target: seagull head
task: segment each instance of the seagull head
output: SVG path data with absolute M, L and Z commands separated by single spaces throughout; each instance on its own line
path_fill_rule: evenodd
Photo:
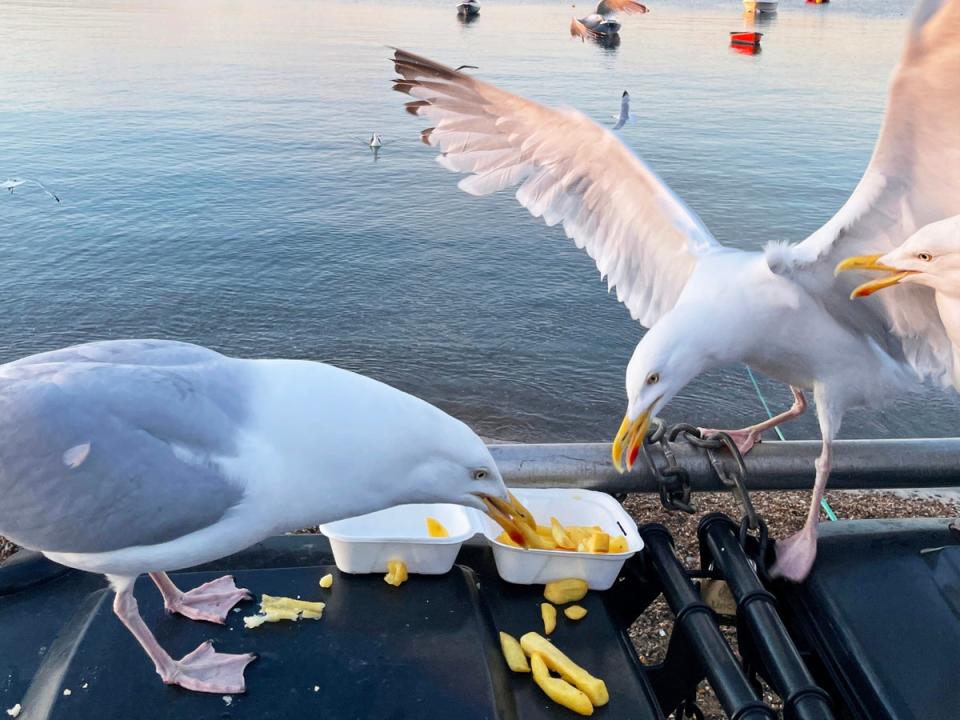
M 960 288 L 960 216 L 955 216 L 925 226 L 911 236 L 901 245 L 889 253 L 850 257 L 838 264 L 836 271 L 865 270 L 885 273 L 882 277 L 859 286 L 852 291 L 851 299 L 868 296 L 882 289 L 903 283 L 921 284 L 951 295 L 956 294 Z
M 676 309 L 666 315 L 651 328 L 637 345 L 626 370 L 627 410 L 613 442 L 612 461 L 619 472 L 632 469 L 652 418 L 665 406 L 692 380 L 706 369 L 708 353 L 700 352 L 695 343 L 696 334 L 681 317 L 671 318 Z

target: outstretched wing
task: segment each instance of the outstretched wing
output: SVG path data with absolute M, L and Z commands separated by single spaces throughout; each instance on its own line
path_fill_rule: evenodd
M 618 12 L 622 12 L 626 14 L 642 14 L 648 12 L 648 8 L 644 5 L 634 0 L 601 0 L 597 7 L 597 13 L 605 17 L 612 15 Z
M 832 272 L 836 264 L 848 256 L 890 252 L 922 226 L 960 213 L 960 0 L 923 0 L 914 15 L 903 56 L 893 76 L 884 123 L 870 165 L 850 198 L 831 220 L 805 240 L 794 246 L 773 245 L 767 248 L 767 257 L 772 269 L 804 283 L 821 296 L 835 295 L 836 306 L 841 308 L 858 278 L 847 272 L 835 279 Z M 920 374 L 947 383 L 951 381 L 952 352 L 930 289 L 914 285 L 902 285 L 858 302 L 861 308 L 846 307 L 845 313 L 872 313 L 879 324 L 894 333 L 902 345 L 905 357 Z
M 394 60 L 398 77 L 393 88 L 417 98 L 405 106 L 411 114 L 428 117 L 436 125 L 421 132 L 425 142 L 441 148 L 440 164 L 453 171 L 471 174 L 459 182 L 460 189 L 475 195 L 484 195 L 517 185 L 516 199 L 536 217 L 542 217 L 549 226 L 562 223 L 567 235 L 588 253 L 633 317 L 648 327 L 675 304 L 700 255 L 719 245 L 700 220 L 640 159 L 625 147 L 616 136 L 577 111 L 545 107 L 424 58 L 397 49 Z

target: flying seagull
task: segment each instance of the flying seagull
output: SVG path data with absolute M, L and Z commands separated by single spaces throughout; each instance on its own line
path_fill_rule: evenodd
M 8 179 L 0 183 L 0 189 L 8 190 L 12 194 L 14 189 L 26 184 L 34 185 L 38 187 L 49 196 L 59 203 L 60 199 L 59 197 L 48 189 L 38 180 L 30 179 L 15 178 L 13 179 Z
M 867 297 L 882 289 L 902 284 L 923 286 L 929 290 L 902 296 L 899 301 L 911 304 L 898 307 L 899 311 L 912 314 L 929 313 L 933 310 L 928 298 L 932 294 L 942 328 L 952 344 L 952 380 L 955 387 L 960 390 L 960 216 L 954 216 L 925 226 L 911 236 L 901 245 L 889 252 L 848 258 L 838 265 L 838 271 L 853 270 L 885 271 L 885 276 L 863 284 L 853 290 L 851 298 Z M 931 316 L 927 321 L 936 333 L 940 328 Z M 914 302 L 919 296 L 921 303 Z
M 570 26 L 570 34 L 574 37 L 580 37 L 582 41 L 588 38 L 595 38 L 613 35 L 619 32 L 621 25 L 614 16 L 618 11 L 627 14 L 643 14 L 648 12 L 648 7 L 634 0 L 603 0 L 598 4 L 595 12 L 582 18 L 573 17 Z
M 960 0 L 925 0 L 914 16 L 902 60 L 894 75 L 885 122 L 871 163 L 849 201 L 820 229 L 799 244 L 770 243 L 763 251 L 744 251 L 722 246 L 680 198 L 612 133 L 576 111 L 543 106 L 400 49 L 395 53 L 396 89 L 416 98 L 407 108 L 435 124 L 423 133 L 426 142 L 444 151 L 437 161 L 449 170 L 470 174 L 458 184 L 467 193 L 483 196 L 515 185 L 518 202 L 549 225 L 562 224 L 568 237 L 588 252 L 634 319 L 650 329 L 637 346 L 626 370 L 627 410 L 613 444 L 613 462 L 631 469 L 651 418 L 700 373 L 715 367 L 744 363 L 793 387 L 794 407 L 776 418 L 733 433 L 745 452 L 764 430 L 803 411 L 805 388 L 813 391 L 823 441 L 809 513 L 802 531 L 778 544 L 774 573 L 798 582 L 807 576 L 815 557 L 819 506 L 830 471 L 832 442 L 848 407 L 879 404 L 918 385 L 918 375 L 945 382 L 951 378 L 952 345 L 935 316 L 934 297 L 924 288 L 902 286 L 889 291 L 889 296 L 850 303 L 851 278 L 833 276 L 836 263 L 850 255 L 889 251 L 921 226 L 960 212 Z
M 614 116 L 616 122 L 612 130 L 617 130 L 623 127 L 627 122 L 631 120 L 630 111 L 630 97 L 626 89 L 622 94 L 620 111 L 619 115 Z
M 158 340 L 123 340 L 88 344 L 40 354 L 0 366 L 0 534 L 59 563 L 82 570 L 106 574 L 115 592 L 114 612 L 144 648 L 164 682 L 197 691 L 228 694 L 245 691 L 244 668 L 254 657 L 216 652 L 207 642 L 178 661 L 165 652 L 142 620 L 132 590 L 137 576 L 147 572 L 162 594 L 166 608 L 190 618 L 222 623 L 232 605 L 249 595 L 228 576 L 183 593 L 165 573 L 209 561 L 240 550 L 271 535 L 407 503 L 455 503 L 487 510 L 485 499 L 503 504 L 509 496 L 485 443 L 464 424 L 419 399 L 371 379 L 328 365 L 307 361 L 234 359 L 196 345 Z

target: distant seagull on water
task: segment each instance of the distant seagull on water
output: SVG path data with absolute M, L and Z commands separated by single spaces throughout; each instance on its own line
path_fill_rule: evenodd
M 378 133 L 374 132 L 370 138 L 368 142 L 369 147 L 375 149 L 379 148 L 383 146 L 381 135 Z
M 59 203 L 60 199 L 59 197 L 44 186 L 40 181 L 32 179 L 15 178 L 13 179 L 8 179 L 0 183 L 0 189 L 4 189 L 12 193 L 16 188 L 26 184 L 34 185 L 38 187 L 49 196 Z

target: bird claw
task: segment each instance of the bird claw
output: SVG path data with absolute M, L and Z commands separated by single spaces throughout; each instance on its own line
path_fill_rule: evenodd
M 762 441 L 762 433 L 756 431 L 750 428 L 746 428 L 738 430 L 723 430 L 707 428 L 698 428 L 702 437 L 706 438 L 710 435 L 717 433 L 723 433 L 727 435 L 731 438 L 742 456 L 747 455 L 754 446 Z
M 244 669 L 257 657 L 250 653 L 240 655 L 236 654 L 217 653 L 213 648 L 211 643 L 207 641 L 165 670 L 158 670 L 164 683 L 170 685 L 178 685 L 192 691 L 223 694 L 245 693 Z
M 223 624 L 230 610 L 240 601 L 252 599 L 251 593 L 246 589 L 236 587 L 233 577 L 228 575 L 206 583 L 165 602 L 165 606 L 168 611 L 178 613 L 191 619 Z
M 769 574 L 773 578 L 782 578 L 795 583 L 803 582 L 809 574 L 816 558 L 817 544 L 816 534 L 804 529 L 783 540 L 778 540 L 775 545 L 776 561 Z

